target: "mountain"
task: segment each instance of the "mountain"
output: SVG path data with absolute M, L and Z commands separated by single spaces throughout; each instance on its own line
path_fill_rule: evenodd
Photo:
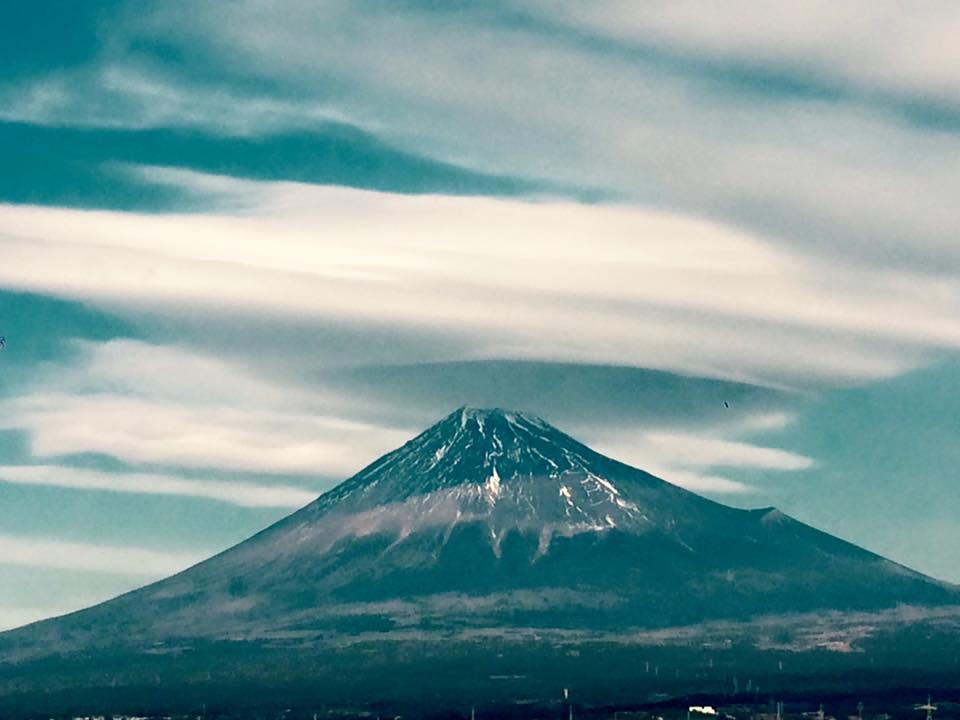
M 699 627 L 704 638 L 719 627 L 728 645 L 739 627 L 784 650 L 815 625 L 828 637 L 858 612 L 861 626 L 910 605 L 915 617 L 929 618 L 960 602 L 958 590 L 798 522 L 775 509 L 741 510 L 721 505 L 597 453 L 541 419 L 520 412 L 461 408 L 304 508 L 238 545 L 177 575 L 95 607 L 0 635 L 0 657 L 12 678 L 43 666 L 49 687 L 51 655 L 80 667 L 97 667 L 92 658 L 121 658 L 130 668 L 146 662 L 158 678 L 201 649 L 207 667 L 222 667 L 230 679 L 263 673 L 234 652 L 267 652 L 294 677 L 299 672 L 277 657 L 354 648 L 384 658 L 406 643 L 420 643 L 417 657 L 446 657 L 472 646 L 481 654 L 506 642 L 514 659 L 516 643 L 625 642 L 623 638 L 680 637 L 668 629 Z M 761 619 L 780 617 L 781 636 Z M 836 621 L 820 628 L 827 610 Z

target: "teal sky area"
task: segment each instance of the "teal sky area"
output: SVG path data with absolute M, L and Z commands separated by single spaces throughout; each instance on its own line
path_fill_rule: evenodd
M 513 407 L 535 413 L 601 451 L 726 504 L 778 507 L 794 517 L 944 580 L 960 582 L 957 419 L 960 415 L 960 225 L 954 196 L 960 184 L 960 54 L 952 50 L 960 16 L 949 7 L 850 2 L 847 14 L 780 1 L 718 10 L 699 2 L 616 2 L 379 3 L 243 2 L 9 2 L 0 14 L 0 367 L 0 630 L 85 606 L 181 569 L 254 533 L 295 509 L 461 405 Z

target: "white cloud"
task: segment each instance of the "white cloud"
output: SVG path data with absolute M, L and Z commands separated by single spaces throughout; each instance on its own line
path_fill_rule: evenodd
M 674 469 L 676 468 L 650 466 L 643 469 L 654 475 L 693 492 L 724 495 L 747 493 L 756 490 L 751 485 L 716 474 Z
M 148 578 L 160 578 L 180 571 L 204 559 L 204 554 L 167 552 L 126 546 L 113 546 L 64 541 L 48 538 L 14 536 L 0 533 L 0 565 L 16 565 L 76 571 L 133 576 Z
M 795 420 L 795 415 L 782 411 L 769 412 L 749 414 L 727 425 L 735 432 L 765 432 L 783 430 Z
M 308 127 L 330 122 L 347 122 L 347 118 L 322 103 L 296 102 L 235 92 L 226 89 L 194 88 L 171 80 L 162 74 L 120 65 L 110 65 L 52 74 L 26 85 L 0 90 L 0 119 L 38 124 L 124 128 L 151 128 L 167 126 L 217 127 L 220 131 L 239 136 Z M 84 93 L 76 93 L 77 87 L 87 87 Z
M 82 345 L 81 362 L 71 369 L 57 366 L 37 375 L 32 386 L 6 404 L 0 426 L 28 430 L 34 457 L 48 457 L 87 452 L 107 454 L 133 464 L 156 464 L 237 471 L 339 477 L 351 475 L 377 456 L 409 439 L 410 432 L 351 419 L 364 411 L 364 405 L 356 400 L 268 381 L 239 366 L 184 349 L 118 339 L 107 343 Z M 215 481 L 195 481 L 160 475 L 119 475 L 61 471 L 53 468 L 14 470 L 8 467 L 3 469 L 13 481 L 94 487 L 124 491 L 203 496 L 246 505 L 294 507 L 312 499 L 312 493 L 300 488 Z
M 933 3 L 905 14 L 898 2 L 857 0 L 842 10 L 819 0 L 811 5 L 776 1 L 760 10 L 739 0 L 731 6 L 690 2 L 517 3 L 542 17 L 519 26 L 495 18 L 495 11 L 460 14 L 384 4 L 359 11 L 354 3 L 288 1 L 283 14 L 263 0 L 249 0 L 228 5 L 168 2 L 116 24 L 109 47 L 92 67 L 0 93 L 3 113 L 35 122 L 121 126 L 201 126 L 215 133 L 264 135 L 287 128 L 316 127 L 326 119 L 344 120 L 414 152 L 474 168 L 605 190 L 620 196 L 759 229 L 807 254 L 857 259 L 881 266 L 958 271 L 960 221 L 953 208 L 953 189 L 960 184 L 960 136 L 916 125 L 882 105 L 789 92 L 764 92 L 763 78 L 739 85 L 710 64 L 719 57 L 743 67 L 826 76 L 823 82 L 904 94 L 906 103 L 926 98 L 955 107 L 957 60 L 949 41 L 957 26 L 957 10 Z M 143 38 L 203 51 L 202 57 L 227 58 L 234 72 L 274 91 L 253 97 L 224 82 L 201 85 L 158 60 L 144 61 Z M 614 51 L 570 37 L 587 31 L 661 49 L 663 54 Z M 670 62 L 677 54 L 704 56 L 703 63 Z
M 717 494 L 742 493 L 757 490 L 746 483 L 726 477 L 726 473 L 744 469 L 776 473 L 807 470 L 816 466 L 814 459 L 784 450 L 730 439 L 730 435 L 783 428 L 790 420 L 784 413 L 750 415 L 738 421 L 696 431 L 665 431 L 640 428 L 628 429 L 605 429 L 602 435 L 595 438 L 593 444 L 599 451 L 640 468 L 689 490 Z M 717 474 L 716 469 L 723 469 L 724 473 Z
M 313 475 L 323 477 L 351 475 L 362 467 L 364 456 L 372 460 L 401 436 L 387 428 L 279 408 L 263 409 L 169 402 L 156 398 L 142 398 L 113 394 L 79 394 L 61 393 L 28 395 L 9 404 L 4 426 L 30 430 L 32 454 L 42 457 L 88 452 L 105 453 L 132 463 L 152 463 L 236 471 Z
M 802 470 L 811 468 L 814 464 L 813 460 L 807 457 L 782 450 L 712 437 L 707 437 L 682 433 L 650 432 L 642 435 L 634 446 L 635 454 L 646 453 L 675 467 L 732 467 L 755 468 L 779 471 Z
M 481 169 L 604 189 L 620 195 L 765 229 L 801 248 L 830 256 L 856 255 L 883 266 L 960 267 L 952 189 L 960 183 L 960 136 L 914 126 L 882 109 L 849 102 L 742 89 L 717 76 L 715 71 L 607 49 L 570 39 L 569 33 L 542 31 L 570 12 L 575 33 L 587 26 L 618 34 L 651 25 L 671 51 L 742 52 L 764 68 L 776 52 L 808 69 L 857 68 L 878 80 L 902 77 L 896 85 L 941 99 L 955 98 L 956 53 L 937 38 L 952 37 L 957 11 L 925 7 L 905 20 L 896 3 L 858 1 L 848 14 L 818 1 L 811 9 L 778 1 L 762 13 L 739 2 L 733 10 L 694 3 L 654 3 L 641 9 L 625 3 L 546 5 L 541 23 L 518 26 L 477 13 L 420 12 L 407 6 L 382 5 L 359 13 L 353 3 L 288 2 L 282 15 L 263 0 L 249 0 L 229 7 L 166 3 L 147 22 L 130 29 L 189 47 L 201 46 L 250 76 L 268 80 L 290 97 L 304 98 L 304 116 L 316 112 L 316 104 L 415 152 Z M 214 128 L 234 126 L 245 113 L 241 104 L 235 113 L 211 113 Z M 187 80 L 169 79 L 170 85 L 208 105 Z M 125 56 L 104 60 L 136 73 Z
M 773 0 L 760 6 L 748 0 L 705 2 L 698 0 L 654 0 L 640 4 L 624 0 L 602 0 L 596 3 L 523 1 L 518 3 L 543 15 L 545 19 L 561 21 L 580 32 L 586 30 L 622 40 L 704 58 L 735 61 L 744 64 L 811 76 L 817 80 L 864 91 L 895 93 L 957 107 L 956 77 L 960 76 L 960 55 L 955 51 L 954 40 L 960 32 L 960 9 L 954 3 L 923 1 L 906 6 L 899 0 L 847 0 L 840 4 L 826 0 L 797 3 L 786 0 Z
M 170 475 L 135 473 L 110 473 L 63 466 L 35 465 L 20 465 L 16 466 L 0 466 L 0 482 L 23 485 L 46 486 L 85 490 L 102 490 L 114 492 L 206 498 L 226 503 L 249 507 L 299 508 L 315 499 L 318 493 L 301 488 L 289 486 L 256 484 L 252 483 L 187 479 Z
M 382 322 L 409 329 L 427 328 L 470 337 L 473 357 L 508 356 L 624 363 L 768 381 L 841 380 L 891 376 L 916 365 L 932 349 L 960 346 L 960 286 L 945 278 L 908 271 L 874 271 L 802 257 L 749 232 L 685 216 L 631 207 L 432 196 L 418 197 L 284 183 L 256 183 L 147 169 L 161 180 L 217 186 L 242 212 L 197 215 L 154 215 L 0 206 L 0 285 L 119 305 L 135 301 L 174 310 L 190 306 L 353 322 Z
M 29 431 L 32 456 L 42 458 L 92 452 L 105 454 L 130 463 L 233 471 L 345 477 L 409 439 L 418 428 L 399 428 L 354 419 L 358 413 L 381 414 L 384 408 L 367 407 L 355 397 L 343 398 L 328 392 L 270 381 L 237 364 L 180 348 L 126 340 L 81 344 L 80 362 L 70 367 L 50 366 L 22 395 L 7 401 L 1 426 Z M 783 428 L 790 418 L 782 413 L 747 416 L 719 428 L 700 428 L 694 431 L 604 430 L 598 437 L 596 427 L 583 433 L 600 451 L 654 473 L 691 490 L 724 493 L 745 492 L 753 488 L 715 472 L 716 468 L 784 471 L 810 468 L 813 460 L 783 450 L 740 442 L 719 436 Z M 130 472 L 114 473 L 52 465 L 0 466 L 0 482 L 206 498 L 247 506 L 296 508 L 311 501 L 316 494 L 301 487 L 225 480 L 189 479 L 170 474 Z

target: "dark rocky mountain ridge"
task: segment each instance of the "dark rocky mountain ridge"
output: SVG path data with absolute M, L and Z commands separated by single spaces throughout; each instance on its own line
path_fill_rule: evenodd
M 479 643 L 501 643 L 507 637 L 564 642 L 589 642 L 719 622 L 750 623 L 752 618 L 809 614 L 881 612 L 903 606 L 931 608 L 960 604 L 958 590 L 798 522 L 775 509 L 739 510 L 716 503 L 597 453 L 538 418 L 517 412 L 461 408 L 300 510 L 240 544 L 180 574 L 89 609 L 0 634 L 0 658 L 13 667 L 50 662 L 50 656 L 88 658 L 96 654 L 127 658 L 174 656 L 223 643 L 270 649 L 371 646 L 443 639 L 441 654 Z M 229 672 L 241 678 L 248 669 L 240 659 Z

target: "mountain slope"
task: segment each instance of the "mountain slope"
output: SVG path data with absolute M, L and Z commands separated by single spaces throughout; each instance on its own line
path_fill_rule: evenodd
M 960 602 L 957 590 L 796 521 L 771 508 L 746 512 L 720 505 L 593 451 L 542 420 L 521 413 L 462 408 L 305 507 L 243 543 L 180 574 L 91 609 L 0 635 L 0 653 L 21 660 L 50 654 L 104 648 L 136 651 L 162 644 L 228 640 L 304 642 L 377 633 L 404 638 L 428 631 L 500 634 L 510 628 L 548 628 L 585 633 L 689 624 L 717 618 L 744 619 L 754 615 L 818 610 L 871 610 L 904 604 L 937 605 Z

